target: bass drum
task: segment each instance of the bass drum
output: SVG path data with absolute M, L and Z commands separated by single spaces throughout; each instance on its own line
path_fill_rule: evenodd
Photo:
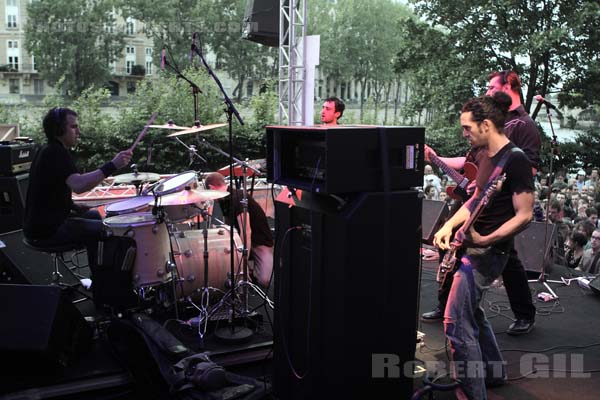
M 204 251 L 203 232 L 199 230 L 188 231 L 176 233 L 172 239 L 174 256 L 181 282 L 177 286 L 177 293 L 179 297 L 200 295 L 201 291 L 204 286 Z M 208 286 L 225 291 L 230 268 L 230 235 L 228 230 L 223 228 L 208 229 L 208 263 L 209 267 L 208 276 Z M 234 256 L 234 270 L 237 275 L 240 267 L 242 243 L 238 234 L 234 231 L 234 239 L 236 250 Z
M 131 214 L 118 215 L 108 218 L 103 221 L 107 236 L 125 236 L 133 238 L 136 242 L 136 250 L 135 261 L 132 273 L 132 279 L 133 283 L 136 288 L 159 285 L 169 281 L 171 275 L 167 268 L 167 263 L 169 260 L 169 235 L 165 224 L 159 223 L 151 213 L 135 213 Z

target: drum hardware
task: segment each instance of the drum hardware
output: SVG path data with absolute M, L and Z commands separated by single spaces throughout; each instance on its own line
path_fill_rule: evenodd
M 215 123 L 217 124 L 201 125 L 188 129 L 182 130 L 168 134 L 167 137 L 176 137 L 184 135 L 197 133 L 206 131 L 226 126 L 228 124 L 222 123 Z
M 160 180 L 160 175 L 155 173 L 139 172 L 136 164 L 132 164 L 131 167 L 134 171 L 131 173 L 118 175 L 114 177 L 114 184 L 133 184 L 136 189 L 136 195 L 141 196 L 143 193 L 143 184 L 150 182 L 155 182 Z

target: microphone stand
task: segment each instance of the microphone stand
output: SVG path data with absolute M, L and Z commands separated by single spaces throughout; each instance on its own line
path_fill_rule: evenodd
M 541 272 L 538 279 L 528 281 L 533 282 L 541 283 L 552 296 L 555 300 L 559 298 L 549 285 L 548 282 L 553 283 L 564 283 L 561 281 L 546 280 L 546 267 L 548 260 L 548 256 L 550 252 L 548 247 L 549 243 L 548 232 L 549 213 L 551 196 L 552 191 L 549 190 L 546 208 L 545 228 L 544 239 L 544 255 L 541 268 Z M 549 176 L 552 176 L 553 170 L 553 162 L 556 149 L 558 145 L 556 136 L 552 121 L 550 107 L 545 101 L 546 111 L 552 134 L 550 159 Z
M 192 51 L 198 55 L 208 73 L 213 79 L 222 93 L 224 102 L 226 106 L 225 111 L 227 115 L 229 147 L 230 169 L 230 177 L 233 177 L 233 128 L 232 124 L 234 114 L 240 124 L 244 125 L 242 118 L 224 89 L 221 82 L 210 67 L 206 61 L 198 47 L 193 42 L 191 48 Z M 225 341 L 236 342 L 243 341 L 249 338 L 253 335 L 253 331 L 245 327 L 238 327 L 237 331 L 234 323 L 236 311 L 234 302 L 232 301 L 231 305 L 230 328 L 222 328 L 215 331 L 215 336 Z M 234 256 L 235 246 L 233 229 L 230 229 L 230 244 L 231 248 L 230 257 L 231 292 L 234 292 L 236 287 L 235 283 Z M 230 220 L 233 227 L 235 218 L 232 198 L 230 208 Z M 233 195 L 233 188 L 230 181 L 230 188 Z M 199 37 L 198 33 L 194 33 L 194 37 Z

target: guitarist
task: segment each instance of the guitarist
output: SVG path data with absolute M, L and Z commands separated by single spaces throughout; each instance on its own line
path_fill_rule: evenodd
M 463 105 L 460 119 L 464 134 L 474 147 L 485 146 L 476 179 L 475 193 L 444 225 L 434 236 L 434 244 L 442 249 L 449 249 L 453 228 L 460 227 L 455 236 L 454 245 L 462 248 L 457 254 L 454 277 L 444 316 L 444 330 L 450 345 L 455 378 L 460 379 L 460 386 L 456 393 L 459 399 L 486 399 L 486 384 L 503 384 L 506 378 L 505 366 L 492 329 L 485 316 L 481 303 L 484 292 L 495 279 L 500 276 L 508 261 L 514 235 L 531 220 L 534 200 L 534 188 L 530 162 L 524 153 L 511 142 L 503 132 L 511 100 L 505 93 L 499 92 L 492 97 L 484 96 L 472 99 Z M 491 181 L 502 173 L 506 174 L 504 182 L 468 230 L 463 225 L 469 218 L 482 196 L 482 192 Z
M 518 75 L 514 71 L 506 70 L 498 72 L 493 72 L 488 76 L 489 80 L 486 95 L 490 96 L 497 92 L 504 92 L 510 97 L 512 101 L 504 127 L 504 131 L 509 140 L 524 151 L 530 162 L 532 174 L 536 173 L 540 161 L 539 154 L 541 143 L 540 134 L 534 122 L 525 111 L 521 102 L 521 82 Z M 509 261 L 503 273 L 503 279 L 511 307 L 516 319 L 508 328 L 507 333 L 511 335 L 520 335 L 528 333 L 533 329 L 536 313 L 527 279 L 527 275 L 514 247 L 510 251 Z M 443 316 L 451 279 L 448 278 L 446 287 L 441 287 L 438 296 L 439 303 L 435 310 L 423 314 L 421 318 L 424 321 L 431 321 L 440 320 Z M 469 153 L 467 157 L 441 158 L 449 167 L 459 170 L 465 165 L 465 160 L 478 163 L 480 150 L 475 147 Z M 427 161 L 430 154 L 436 155 L 432 149 L 426 147 L 425 155 Z

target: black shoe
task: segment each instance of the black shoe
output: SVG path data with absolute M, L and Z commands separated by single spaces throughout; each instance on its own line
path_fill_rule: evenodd
M 436 307 L 433 311 L 427 312 L 423 314 L 422 313 L 421 319 L 422 321 L 427 322 L 433 322 L 438 321 L 443 319 L 444 312 L 440 307 Z
M 535 325 L 535 321 L 526 319 L 518 319 L 510 325 L 507 331 L 507 334 L 512 335 L 523 335 L 528 333 L 532 331 Z

